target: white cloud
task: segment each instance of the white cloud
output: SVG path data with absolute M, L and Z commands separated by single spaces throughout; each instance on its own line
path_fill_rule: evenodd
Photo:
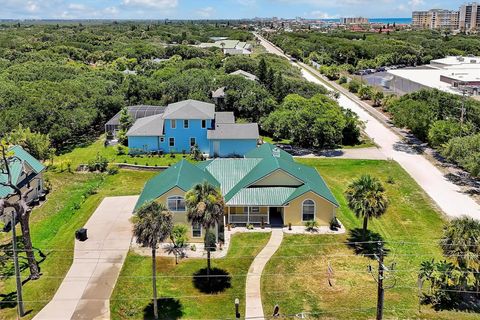
M 311 12 L 310 13 L 308 16 L 309 17 L 320 19 L 334 19 L 340 17 L 337 15 L 331 15 L 325 12 L 317 10 Z
M 196 14 L 201 17 L 204 18 L 210 18 L 215 12 L 215 10 L 212 6 L 208 7 L 202 8 L 196 11 Z
M 147 8 L 162 9 L 172 9 L 177 7 L 178 5 L 178 0 L 122 0 L 122 4 L 126 6 L 139 7 Z
M 70 10 L 79 11 L 84 11 L 88 10 L 87 6 L 83 5 L 85 4 L 72 3 L 68 5 L 68 9 Z

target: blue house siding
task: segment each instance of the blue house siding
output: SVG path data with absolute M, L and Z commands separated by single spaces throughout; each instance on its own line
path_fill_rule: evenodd
M 165 141 L 159 146 L 166 152 L 182 153 L 184 149 L 187 153 L 190 152 L 190 139 L 194 138 L 201 152 L 205 153 L 209 153 L 209 142 L 207 139 L 207 130 L 211 128 L 212 122 L 210 119 L 206 120 L 206 128 L 202 128 L 202 120 L 192 119 L 188 120 L 188 128 L 184 128 L 184 119 L 179 119 L 173 120 L 167 119 L 164 124 L 165 128 Z M 169 145 L 171 136 L 174 140 L 175 145 L 172 147 Z M 176 122 L 175 128 L 172 128 L 172 121 Z
M 160 147 L 160 137 L 156 136 L 132 136 L 128 137 L 128 145 L 130 150 L 134 149 L 138 150 L 142 150 L 143 152 L 158 151 Z
M 210 140 L 210 148 L 209 153 L 210 157 L 222 157 L 243 156 L 250 151 L 256 148 L 257 143 L 256 139 L 229 140 L 225 140 Z M 214 149 L 219 148 L 216 150 Z

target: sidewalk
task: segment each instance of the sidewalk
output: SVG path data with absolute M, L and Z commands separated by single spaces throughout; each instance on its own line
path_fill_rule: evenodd
M 245 303 L 246 307 L 245 318 L 264 319 L 264 314 L 261 293 L 261 275 L 266 264 L 278 249 L 283 239 L 283 230 L 274 228 L 272 232 L 269 242 L 255 258 L 250 267 L 248 273 L 246 280 L 246 299 Z
M 88 240 L 81 242 L 75 240 L 74 259 L 69 271 L 53 298 L 34 318 L 38 320 L 73 319 L 110 319 L 110 311 L 109 300 L 130 246 L 132 236 L 130 218 L 138 196 L 126 196 L 124 197 L 110 197 L 104 199 L 85 225 L 88 230 Z

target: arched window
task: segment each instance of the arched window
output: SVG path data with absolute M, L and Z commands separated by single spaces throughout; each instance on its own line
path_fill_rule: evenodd
M 172 196 L 167 199 L 167 206 L 170 211 L 176 212 L 181 211 L 185 211 L 185 201 L 183 197 L 179 196 Z
M 307 199 L 309 200 L 305 200 L 302 204 L 302 221 L 310 221 L 315 219 L 315 203 L 313 200 Z

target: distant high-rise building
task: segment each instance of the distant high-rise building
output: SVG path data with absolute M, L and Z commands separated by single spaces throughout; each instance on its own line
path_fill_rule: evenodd
M 412 25 L 414 28 L 431 29 L 447 29 L 451 30 L 458 29 L 459 25 L 459 11 L 454 11 L 439 9 L 432 9 L 428 11 L 416 11 L 412 12 Z
M 480 25 L 480 9 L 477 3 L 473 2 L 474 3 L 465 4 L 460 7 L 459 20 L 459 26 L 460 30 L 465 31 L 476 31 Z
M 368 18 L 360 17 L 348 17 L 344 18 L 340 18 L 340 23 L 343 24 L 347 25 L 356 24 L 368 24 L 369 22 Z

